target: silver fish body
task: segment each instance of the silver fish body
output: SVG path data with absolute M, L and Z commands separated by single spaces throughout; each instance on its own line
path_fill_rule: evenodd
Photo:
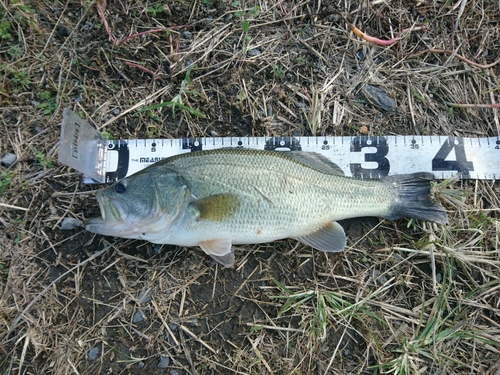
M 347 243 L 344 231 L 336 221 L 353 217 L 376 216 L 392 219 L 407 216 L 446 224 L 447 216 L 442 206 L 430 198 L 429 175 L 424 173 L 392 176 L 384 180 L 363 180 L 344 177 L 338 167 L 322 156 L 315 153 L 266 151 L 239 149 L 217 149 L 173 156 L 157 163 L 98 192 L 97 196 L 103 218 L 91 219 L 85 227 L 91 232 L 119 237 L 144 239 L 156 243 L 184 246 L 199 246 L 208 254 L 228 268 L 235 263 L 231 244 L 261 243 L 291 237 L 322 251 L 342 251 Z

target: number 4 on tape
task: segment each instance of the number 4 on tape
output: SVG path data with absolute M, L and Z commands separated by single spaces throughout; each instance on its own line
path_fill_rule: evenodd
M 467 156 L 466 156 L 463 138 L 448 137 L 448 141 L 444 142 L 432 161 L 432 171 L 456 171 L 461 173 L 464 177 L 469 175 L 470 171 L 474 171 L 474 167 L 473 162 L 467 160 Z M 455 160 L 451 160 L 452 154 L 451 156 L 453 150 L 455 155 Z

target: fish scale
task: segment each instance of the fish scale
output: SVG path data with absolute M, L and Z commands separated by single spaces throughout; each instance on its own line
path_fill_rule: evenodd
M 379 181 L 351 179 L 324 172 L 296 160 L 284 153 L 250 150 L 221 149 L 214 151 L 200 152 L 192 155 L 184 154 L 172 158 L 171 164 L 190 181 L 193 194 L 199 197 L 225 192 L 246 195 L 245 206 L 239 211 L 245 224 L 251 221 L 266 218 L 270 226 L 289 227 L 290 218 L 308 220 L 308 227 L 317 227 L 329 220 L 337 220 L 341 218 L 356 217 L 363 213 L 369 215 L 384 216 L 389 214 L 389 210 L 391 195 L 385 184 Z M 228 164 L 232 168 L 228 172 Z

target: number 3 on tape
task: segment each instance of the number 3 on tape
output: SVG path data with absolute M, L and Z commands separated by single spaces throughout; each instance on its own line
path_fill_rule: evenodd
M 456 171 L 461 173 L 464 177 L 469 175 L 470 171 L 474 171 L 474 167 L 473 162 L 467 160 L 464 145 L 464 138 L 449 137 L 447 141 L 445 141 L 435 156 L 432 160 L 432 171 Z M 455 154 L 455 160 L 447 160 L 448 156 L 452 153 L 453 149 Z
M 387 143 L 387 139 L 384 137 L 354 137 L 351 143 L 351 152 L 361 152 L 363 148 L 374 148 L 377 150 L 372 153 L 364 153 L 364 162 L 375 162 L 378 167 L 371 169 L 365 168 L 364 169 L 360 163 L 350 163 L 350 169 L 353 176 L 359 178 L 380 178 L 385 177 L 389 174 L 390 168 L 390 162 L 386 157 L 389 151 L 389 147 Z

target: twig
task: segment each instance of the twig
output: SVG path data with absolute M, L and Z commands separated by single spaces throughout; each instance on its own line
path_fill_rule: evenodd
M 147 73 L 154 76 L 154 72 L 148 69 L 141 65 L 134 63 L 126 61 L 125 64 L 129 66 L 138 68 L 138 69 L 142 70 Z
M 5 203 L 0 203 L 0 206 L 4 207 L 9 208 L 25 211 L 28 211 L 28 208 L 21 207 L 7 204 Z
M 217 351 L 210 346 L 199 337 L 188 329 L 188 328 L 181 324 L 180 327 L 181 329 L 209 350 L 214 354 L 217 354 Z
M 472 66 L 482 69 L 486 69 L 490 68 L 494 66 L 500 62 L 500 57 L 498 58 L 493 62 L 489 64 L 479 64 L 468 59 L 464 57 L 457 53 L 455 53 L 455 57 L 460 60 Z M 450 50 L 434 49 L 429 49 L 427 50 L 426 50 L 410 56 L 411 57 L 415 57 L 422 54 L 427 53 L 437 53 L 452 54 L 455 52 Z
M 114 45 L 120 46 L 127 42 L 130 39 L 144 35 L 148 34 L 177 29 L 184 28 L 189 25 L 184 25 L 174 26 L 166 28 L 158 28 L 145 31 L 133 34 L 123 38 L 119 40 L 113 36 L 108 23 L 105 16 L 104 12 L 106 8 L 106 0 L 98 0 L 96 5 L 98 12 L 100 16 L 105 29 L 109 37 L 110 41 L 112 41 Z
M 446 104 L 447 105 L 454 108 L 500 108 L 500 103 L 484 104 L 466 104 L 457 103 L 445 102 Z

